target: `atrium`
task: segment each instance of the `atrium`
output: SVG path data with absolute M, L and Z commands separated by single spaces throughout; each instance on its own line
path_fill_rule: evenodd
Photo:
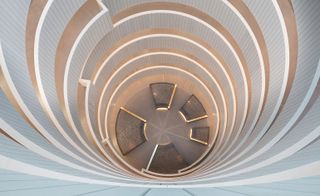
M 0 195 L 60 195 L 161 196 L 165 195 L 184 196 L 239 196 L 243 195 L 256 196 L 285 195 L 305 196 L 320 195 L 320 0 L 314 0 L 0 0 Z

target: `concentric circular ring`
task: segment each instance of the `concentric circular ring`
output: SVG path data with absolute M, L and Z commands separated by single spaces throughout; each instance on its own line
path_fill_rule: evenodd
M 159 1 L 139 0 L 131 1 L 91 0 L 69 1 L 47 0 L 29 0 L 25 1 L 0 1 L 0 82 L 1 86 L 0 115 L 0 160 L 0 169 L 63 180 L 119 187 L 178 188 L 192 195 L 186 188 L 237 186 L 276 182 L 319 175 L 320 103 L 319 97 L 320 57 L 320 28 L 318 24 L 320 4 L 317 0 L 311 0 L 307 3 L 299 0 L 279 0 L 257 1 L 249 0 Z M 172 96 L 161 108 L 137 109 L 138 105 L 143 108 L 143 102 L 156 105 L 150 84 L 167 84 Z M 181 132 L 170 133 L 169 128 L 152 118 L 151 114 L 169 113 L 172 105 L 172 111 L 183 115 L 181 119 L 172 116 L 172 121 L 180 125 Z M 136 143 L 130 141 L 121 143 L 120 116 L 124 125 L 131 119 L 132 130 L 139 134 Z M 206 115 L 188 118 L 185 104 L 192 98 L 197 108 L 191 111 L 201 113 L 203 105 Z M 156 129 L 160 135 L 176 134 L 191 143 L 178 142 L 168 136 L 163 141 L 150 139 Z M 180 166 L 174 169 L 174 174 L 157 172 L 167 167 L 175 167 L 179 161 Z M 160 166 L 155 166 L 156 160 L 168 160 Z M 176 88 L 180 91 L 179 98 L 173 99 Z M 149 102 L 143 99 L 141 95 L 149 96 Z M 171 161 L 169 152 L 177 156 Z M 203 130 L 205 136 L 195 135 Z M 141 151 L 133 151 L 138 145 Z M 208 140 L 201 138 L 206 136 L 208 130 Z

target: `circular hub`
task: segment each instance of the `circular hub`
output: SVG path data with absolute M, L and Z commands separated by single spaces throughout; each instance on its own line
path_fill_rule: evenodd
M 170 137 L 174 136 L 175 137 L 179 137 L 183 139 L 186 139 L 190 128 L 185 122 L 181 116 L 176 108 L 172 108 L 172 109 L 166 111 L 162 111 L 154 110 L 155 114 L 149 117 L 146 117 L 148 123 L 146 131 L 146 135 L 149 140 L 156 140 L 158 145 L 165 145 L 172 142 L 170 138 Z
M 116 120 L 115 131 L 116 140 L 114 146 L 121 160 L 126 164 L 147 175 L 169 177 L 182 175 L 199 164 L 211 147 L 210 143 L 213 141 L 212 136 L 211 129 L 208 123 L 208 114 L 201 102 L 193 92 L 188 92 L 173 83 L 164 83 L 159 82 L 150 84 L 129 98 L 123 105 L 119 107 Z

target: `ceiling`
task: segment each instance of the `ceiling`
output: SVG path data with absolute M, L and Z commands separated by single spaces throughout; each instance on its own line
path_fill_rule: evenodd
M 253 0 L 167 0 L 163 1 L 147 0 L 82 0 L 73 1 L 44 0 L 2 0 L 0 4 L 0 156 L 0 194 L 11 195 L 31 194 L 36 195 L 41 193 L 68 195 L 74 194 L 146 195 L 150 196 L 167 194 L 182 195 L 268 195 L 272 194 L 287 195 L 320 195 L 320 173 L 320 97 L 320 62 L 320 1 L 282 0 L 257 1 Z M 112 144 L 115 139 L 107 134 L 115 124 L 115 115 L 126 99 L 134 92 L 140 91 L 154 81 L 178 83 L 186 91 L 195 92 L 209 113 L 210 126 L 215 128 L 217 136 L 208 154 L 197 167 L 191 168 L 189 173 L 175 178 L 151 178 L 135 171 L 122 161 Z

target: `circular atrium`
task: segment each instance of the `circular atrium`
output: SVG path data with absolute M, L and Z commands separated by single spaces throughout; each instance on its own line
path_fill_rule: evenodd
M 182 196 L 243 195 L 255 196 L 286 195 L 307 196 L 320 195 L 320 1 L 315 0 L 105 0 L 0 0 L 0 191 L 0 195 L 118 195 L 147 196 L 172 195 Z

